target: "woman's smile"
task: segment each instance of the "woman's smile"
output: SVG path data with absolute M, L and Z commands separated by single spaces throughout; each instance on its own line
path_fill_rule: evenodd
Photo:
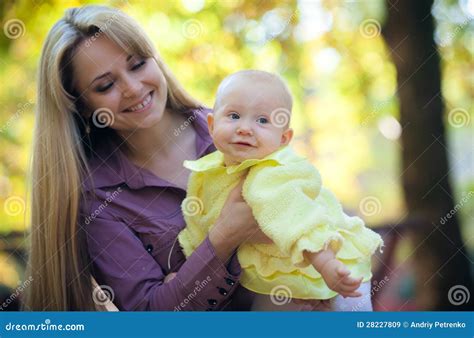
M 139 101 L 139 103 L 133 105 L 122 111 L 125 113 L 139 113 L 149 109 L 152 106 L 153 102 L 153 97 L 154 91 L 150 91 L 144 98 Z

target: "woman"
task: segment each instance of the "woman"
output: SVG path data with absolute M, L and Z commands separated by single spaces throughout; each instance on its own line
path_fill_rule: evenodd
M 235 256 L 235 249 L 251 236 L 255 242 L 265 241 L 265 236 L 259 232 L 249 208 L 242 200 L 239 187 L 235 188 L 213 230 L 194 254 L 185 261 L 184 256 L 176 242 L 177 233 L 185 226 L 180 206 L 184 196 L 189 172 L 182 167 L 183 160 L 196 159 L 214 150 L 203 118 L 205 109 L 183 89 L 163 62 L 142 30 L 131 18 L 117 10 L 98 5 L 67 10 L 64 17 L 56 23 L 49 33 L 42 51 L 38 84 L 38 99 L 32 168 L 32 222 L 30 259 L 28 269 L 33 281 L 27 292 L 24 306 L 28 310 L 94 310 L 102 301 L 93 297 L 91 273 L 121 310 L 215 310 L 229 308 L 239 280 L 240 267 Z M 174 278 L 164 278 L 175 271 Z
M 253 299 L 239 286 L 240 266 L 234 253 L 242 242 L 268 243 L 269 239 L 259 231 L 250 209 L 241 196 L 241 183 L 232 191 L 216 223 L 203 243 L 186 260 L 176 240 L 178 234 L 185 225 L 181 209 L 189 173 L 182 165 L 183 161 L 197 159 L 215 150 L 204 119 L 208 111 L 184 90 L 163 62 L 150 41 L 135 21 L 118 10 L 100 6 L 88 6 L 67 10 L 64 17 L 53 26 L 43 47 L 39 70 L 37 108 L 32 166 L 31 248 L 27 274 L 34 280 L 26 290 L 25 310 L 91 310 L 110 307 L 104 299 L 106 293 L 121 310 L 196 310 L 249 309 Z M 184 206 L 184 212 L 194 212 L 200 207 L 199 200 Z M 314 304 L 303 302 L 302 309 L 311 309 Z M 95 280 L 102 285 L 103 292 L 95 286 Z

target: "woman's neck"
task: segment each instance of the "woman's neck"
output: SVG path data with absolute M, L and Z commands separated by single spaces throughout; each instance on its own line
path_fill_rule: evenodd
M 176 142 L 174 139 L 173 131 L 180 126 L 184 117 L 177 113 L 166 109 L 161 120 L 155 125 L 149 128 L 138 129 L 133 131 L 120 131 L 119 133 L 125 142 L 124 152 L 129 158 L 138 162 L 145 162 L 159 154 L 166 155 L 172 152 L 175 147 Z

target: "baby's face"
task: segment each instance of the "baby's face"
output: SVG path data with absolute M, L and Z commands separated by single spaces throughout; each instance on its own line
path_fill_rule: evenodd
M 238 78 L 233 80 L 225 87 L 218 100 L 214 114 L 209 114 L 208 118 L 209 130 L 215 145 L 224 155 L 226 165 L 237 164 L 247 159 L 261 159 L 289 143 L 293 132 L 289 127 L 290 113 L 288 103 L 281 99 L 280 88 L 271 84 Z

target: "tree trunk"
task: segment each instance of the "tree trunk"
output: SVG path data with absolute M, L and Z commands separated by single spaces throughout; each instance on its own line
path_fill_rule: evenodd
M 460 233 L 459 220 L 456 213 L 450 218 L 445 217 L 452 212 L 458 211 L 454 206 L 453 194 L 450 181 L 443 114 L 444 105 L 441 93 L 441 80 L 440 59 L 434 40 L 434 26 L 431 14 L 432 0 L 406 0 L 392 1 L 388 0 L 388 17 L 383 33 L 392 54 L 392 58 L 397 68 L 397 89 L 400 105 L 402 132 L 401 140 L 403 148 L 402 155 L 402 177 L 404 193 L 409 216 L 422 219 L 420 226 L 410 232 L 414 247 L 412 257 L 415 263 L 416 283 L 416 301 L 421 310 L 469 310 L 473 300 L 462 302 L 459 298 L 459 292 L 464 293 L 464 299 L 468 298 L 472 285 L 469 260 Z

